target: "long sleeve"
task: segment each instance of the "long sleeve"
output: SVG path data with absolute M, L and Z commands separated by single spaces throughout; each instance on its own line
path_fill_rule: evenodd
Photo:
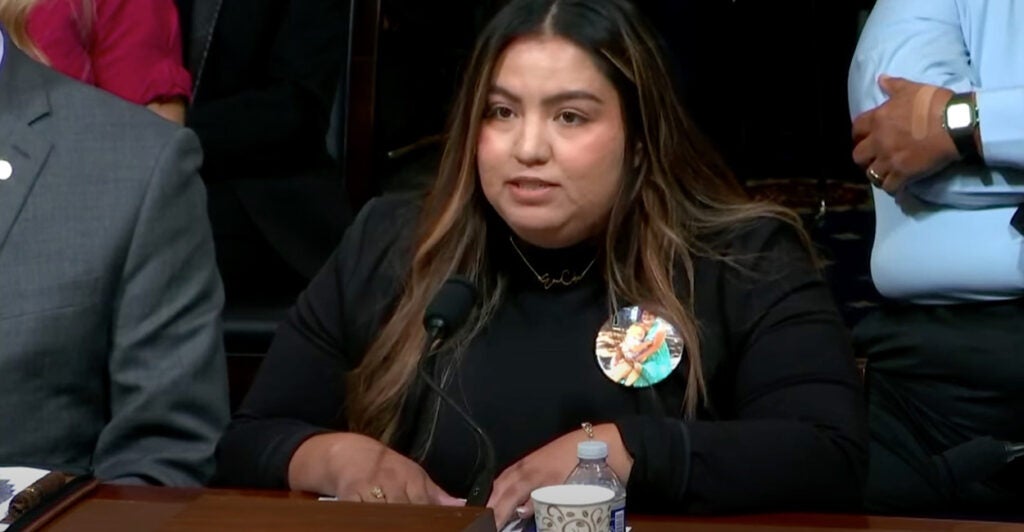
M 1024 170 L 1024 85 L 1012 87 L 1000 88 L 980 88 L 976 95 L 982 127 L 981 132 L 984 155 L 986 164 L 992 166 L 1006 166 Z M 1024 177 L 1013 180 L 1017 186 L 1024 188 Z M 1024 39 L 1022 39 L 1017 53 L 1024 53 Z
M 1009 224 L 1024 196 L 1024 173 L 1019 167 L 995 165 L 1006 161 L 1006 153 L 1014 150 L 1014 135 L 1024 133 L 1016 117 L 1024 100 L 1014 98 L 1024 83 L 1024 34 L 1013 29 L 1024 23 L 1024 11 L 1014 8 L 1010 0 L 878 0 L 865 25 L 850 68 L 849 89 L 851 115 L 855 116 L 885 101 L 876 79 L 883 73 L 941 86 L 957 92 L 975 90 L 979 100 L 980 125 L 988 166 L 952 165 L 939 173 L 914 182 L 898 198 L 873 188 L 876 228 L 871 260 L 872 279 L 878 291 L 888 298 L 931 304 L 993 300 L 1019 296 L 1024 280 L 1020 266 L 1020 234 Z
M 878 77 L 883 74 L 905 77 L 916 81 L 945 87 L 956 92 L 969 91 L 979 83 L 971 71 L 970 60 L 960 25 L 959 14 L 954 0 L 879 0 L 875 5 L 861 33 L 851 66 L 848 86 L 851 117 L 855 117 L 885 102 L 886 97 L 878 85 Z
M 187 100 L 191 93 L 191 76 L 183 65 L 182 39 L 177 12 L 173 0 L 101 0 L 96 2 L 96 19 L 93 25 L 93 35 L 90 52 L 96 85 L 125 99 L 143 105 L 153 102 L 177 99 Z
M 738 251 L 756 259 L 742 262 L 749 272 L 729 271 L 716 278 L 697 273 L 697 311 L 702 323 L 704 367 L 714 372 L 709 381 L 709 398 L 718 418 L 684 422 L 677 417 L 636 416 L 616 422 L 634 461 L 627 491 L 631 507 L 640 511 L 705 513 L 710 512 L 854 507 L 858 503 L 867 463 L 867 433 L 862 395 L 848 336 L 825 285 L 791 230 L 774 223 L 771 231 L 758 229 Z
M 1024 84 L 1002 71 L 1016 68 L 1003 62 L 1024 52 L 1024 37 L 1016 30 L 1020 17 L 1005 0 L 993 0 L 965 4 L 956 0 L 878 0 L 861 35 L 850 69 L 848 90 L 851 116 L 856 116 L 884 103 L 885 97 L 877 83 L 878 77 L 883 74 L 944 87 L 956 92 L 976 91 L 986 167 L 967 167 L 955 165 L 935 175 L 912 184 L 909 189 L 914 195 L 930 203 L 964 208 L 1015 205 L 1024 200 L 1024 131 Z
M 300 297 L 279 329 L 255 380 L 218 447 L 218 483 L 267 488 L 287 488 L 287 469 L 292 456 L 302 442 L 315 434 L 346 429 L 343 411 L 345 394 L 344 375 L 356 366 L 389 301 L 394 297 L 397 275 L 389 275 L 396 262 L 390 260 L 397 239 L 407 225 L 403 216 L 402 200 L 376 199 L 368 203 L 346 233 L 339 247 Z
M 108 363 L 110 419 L 98 437 L 92 463 L 97 477 L 118 481 L 155 483 L 175 486 L 202 485 L 213 474 L 215 445 L 228 420 L 227 379 L 220 324 L 223 296 L 214 258 L 212 237 L 206 219 L 205 193 L 198 175 L 200 149 L 194 134 L 181 128 L 158 156 L 139 212 L 115 298 L 111 349 Z
M 27 21 L 27 30 L 32 42 L 45 58 L 48 65 L 70 77 L 105 90 L 133 103 L 144 105 L 152 102 L 178 98 L 187 99 L 191 91 L 191 77 L 183 64 L 181 34 L 174 0 L 93 0 L 88 2 L 62 1 L 34 2 Z
M 299 299 L 278 331 L 256 378 L 218 447 L 218 483 L 277 489 L 287 488 L 287 470 L 292 454 L 303 441 L 316 434 L 343 429 L 340 416 L 344 396 L 343 375 L 351 366 L 346 359 L 337 355 L 342 352 L 340 295 L 337 252 L 329 260 Z

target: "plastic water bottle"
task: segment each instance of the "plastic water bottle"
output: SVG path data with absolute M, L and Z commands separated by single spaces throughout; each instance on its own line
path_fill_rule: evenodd
M 612 500 L 609 532 L 625 532 L 625 515 L 626 493 L 625 487 L 612 469 L 607 463 L 608 449 L 607 445 L 604 441 L 596 440 L 589 440 L 578 444 L 577 453 L 579 460 L 578 464 L 566 480 L 566 484 L 596 485 L 608 488 L 614 491 L 617 496 Z

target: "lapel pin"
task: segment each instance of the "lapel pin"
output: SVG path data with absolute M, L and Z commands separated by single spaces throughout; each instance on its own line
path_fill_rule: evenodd
M 643 308 L 634 306 L 621 309 L 601 328 L 596 341 L 596 354 L 599 367 L 610 380 L 625 387 L 638 388 L 649 387 L 667 378 L 679 366 L 684 350 L 683 341 L 673 326 L 666 320 Z
M 0 159 L 0 181 L 6 180 L 11 177 L 13 172 L 13 168 L 11 164 L 6 160 Z

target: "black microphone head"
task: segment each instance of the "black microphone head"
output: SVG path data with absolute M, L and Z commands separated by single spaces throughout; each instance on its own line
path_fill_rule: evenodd
M 977 482 L 985 481 L 1001 469 L 1012 460 L 1011 452 L 1005 441 L 1000 441 L 988 436 L 982 436 L 961 444 L 933 457 L 933 460 L 940 460 L 955 487 L 962 487 Z
M 466 321 L 476 302 L 477 293 L 474 285 L 467 279 L 461 276 L 452 276 L 443 283 L 426 309 L 424 317 L 424 325 L 429 334 L 441 337 L 446 336 L 461 327 Z

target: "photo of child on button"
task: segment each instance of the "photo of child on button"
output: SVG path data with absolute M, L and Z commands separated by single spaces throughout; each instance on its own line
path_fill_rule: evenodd
M 682 358 L 683 342 L 671 324 L 649 311 L 634 306 L 621 309 L 615 316 L 600 332 L 596 343 L 597 357 L 603 371 L 614 382 L 627 386 L 640 388 L 653 385 L 665 379 L 678 365 Z

